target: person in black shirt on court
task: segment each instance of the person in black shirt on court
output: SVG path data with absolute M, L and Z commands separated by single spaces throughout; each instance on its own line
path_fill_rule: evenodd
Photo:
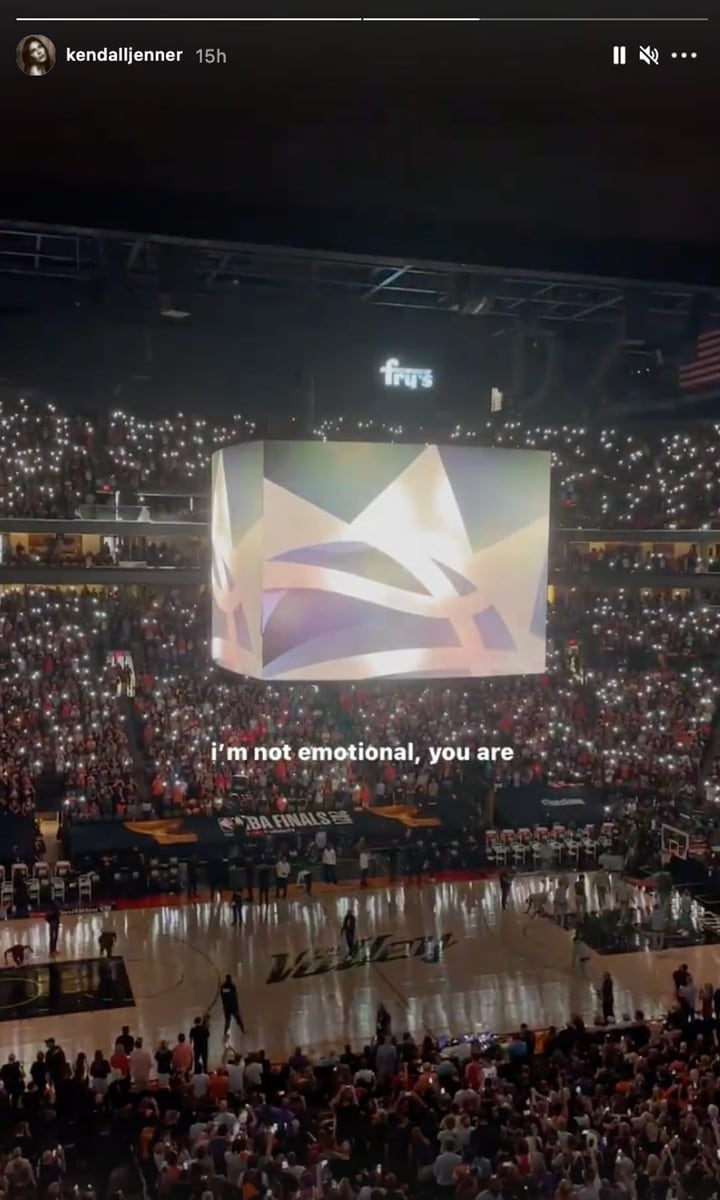
M 60 923 L 60 910 L 58 904 L 53 900 L 50 904 L 45 918 L 48 926 L 49 934 L 49 954 L 54 957 L 57 953 Z
M 242 892 L 236 888 L 231 895 L 232 926 L 243 926 L 243 914 L 242 909 L 243 901 Z
M 270 885 L 270 867 L 268 863 L 264 861 L 260 863 L 258 870 L 258 881 L 259 903 L 269 905 L 270 901 L 270 895 L 269 891 Z
M 255 865 L 252 859 L 248 857 L 245 862 L 244 870 L 245 878 L 245 883 L 247 890 L 247 896 L 248 902 L 252 903 L 254 896 L 253 891 L 255 880 Z
M 614 1002 L 614 985 L 613 980 L 609 972 L 604 972 L 599 993 L 601 1002 L 603 1018 L 607 1022 L 615 1019 Z
M 502 868 L 499 874 L 499 881 L 501 893 L 501 906 L 503 911 L 507 909 L 508 900 L 511 892 L 513 880 L 513 875 L 511 871 L 506 868 Z
M 356 946 L 356 918 L 354 912 L 350 909 L 347 910 L 340 932 L 345 939 L 347 947 L 347 954 L 349 958 L 353 956 Z
M 244 1035 L 245 1029 L 239 1010 L 237 987 L 228 973 L 220 989 L 220 995 L 224 1016 L 224 1034 L 227 1038 L 233 1018 L 237 1023 Z

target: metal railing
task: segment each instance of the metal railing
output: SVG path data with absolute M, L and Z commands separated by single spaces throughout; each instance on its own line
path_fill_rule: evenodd
M 207 512 L 198 511 L 179 513 L 166 510 L 154 506 L 142 505 L 111 505 L 81 504 L 76 511 L 76 517 L 85 520 L 119 521 L 145 523 L 168 523 L 173 522 L 203 525 L 207 524 Z

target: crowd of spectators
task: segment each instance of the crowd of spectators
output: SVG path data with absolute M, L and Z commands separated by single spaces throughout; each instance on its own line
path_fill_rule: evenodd
M 711 1200 L 720 1185 L 720 1020 L 686 1002 L 688 984 L 665 1022 L 632 1021 L 590 1030 L 579 1019 L 542 1037 L 523 1028 L 507 1044 L 460 1041 L 442 1050 L 429 1035 L 419 1047 L 408 1033 L 395 1040 L 386 1013 L 371 1045 L 318 1055 L 298 1049 L 288 1061 L 272 1065 L 263 1052 L 226 1055 L 213 1071 L 199 1037 L 185 1036 L 151 1053 L 125 1029 L 114 1049 L 70 1062 L 52 1039 L 27 1071 L 12 1055 L 0 1069 L 0 1200 L 70 1200 L 78 1184 L 100 1179 L 107 1195 L 139 1195 L 144 1187 L 172 1200 L 386 1200 L 570 1200 Z M 549 617 L 549 671 L 539 678 L 479 680 L 450 686 L 271 687 L 235 678 L 208 665 L 208 596 L 184 590 L 137 597 L 126 592 L 19 588 L 0 594 L 0 813 L 31 815 L 43 779 L 61 780 L 73 815 L 108 816 L 141 805 L 197 811 L 242 789 L 256 811 L 345 806 L 436 794 L 450 768 L 432 768 L 425 754 L 430 744 L 513 745 L 515 759 L 496 762 L 496 783 L 511 787 L 538 780 L 621 788 L 666 798 L 695 794 L 703 766 L 717 787 L 717 762 L 703 763 L 713 729 L 718 609 L 700 592 L 569 591 L 557 596 Z M 140 490 L 145 484 L 206 490 L 212 452 L 255 432 L 241 417 L 225 428 L 181 416 L 151 423 L 117 413 L 101 423 L 24 403 L 0 414 L 0 511 L 11 516 L 72 516 L 105 486 Z M 552 450 L 555 504 L 568 527 L 720 527 L 719 427 L 708 423 L 690 434 L 538 427 L 507 421 L 448 433 L 454 440 Z M 391 766 L 229 763 L 212 759 L 211 744 L 402 743 L 410 739 L 424 760 L 405 774 Z M 630 545 L 610 554 L 577 555 L 569 564 L 589 573 L 596 566 L 693 574 L 715 566 L 697 550 L 682 558 L 642 557 Z M 387 436 L 387 430 L 325 422 L 313 436 Z M 156 565 L 179 565 L 168 547 L 154 546 Z M 134 731 L 148 775 L 145 796 Z
M 112 567 L 131 563 L 155 567 L 194 567 L 202 565 L 203 557 L 201 549 L 181 548 L 166 542 L 157 543 L 153 541 L 141 549 L 128 545 L 124 539 L 118 539 L 118 544 L 113 550 L 106 541 L 97 553 L 87 553 L 65 544 L 62 535 L 58 535 L 42 548 L 27 548 L 20 541 L 16 544 L 7 565 L 22 568 L 38 565 L 94 567 Z
M 692 431 L 647 429 L 633 436 L 626 429 L 534 426 L 530 423 L 495 419 L 473 428 L 399 430 L 379 422 L 327 420 L 304 436 L 383 439 L 401 436 L 421 440 L 453 440 L 471 444 L 545 449 L 552 452 L 554 501 L 561 524 L 591 528 L 720 527 L 720 484 L 717 471 L 720 426 L 711 422 L 694 425 Z M 22 401 L 12 407 L 0 405 L 0 515 L 73 517 L 81 503 L 95 503 L 103 489 L 134 492 L 139 503 L 143 486 L 208 492 L 210 459 L 216 449 L 262 433 L 253 421 L 239 416 L 223 426 L 181 415 L 151 422 L 118 411 L 98 420 L 63 414 L 52 406 Z M 287 433 L 297 435 L 300 431 L 296 421 Z
M 496 782 L 516 785 L 544 781 L 658 790 L 694 789 L 704 745 L 710 732 L 715 690 L 713 678 L 696 667 L 683 672 L 593 674 L 591 694 L 585 678 L 555 671 L 536 680 L 482 681 L 468 691 L 354 688 L 342 692 L 337 705 L 311 689 L 269 689 L 232 681 L 212 669 L 199 679 L 185 678 L 157 681 L 153 690 L 135 700 L 145 726 L 145 744 L 155 769 L 154 791 L 166 800 L 170 791 L 184 803 L 187 798 L 203 804 L 232 792 L 241 774 L 244 790 L 256 795 L 259 812 L 272 811 L 279 801 L 312 807 L 341 807 L 388 794 L 435 792 L 450 766 L 432 768 L 427 753 L 431 745 L 511 745 L 516 753 L 512 762 L 496 762 Z M 297 762 L 268 764 L 212 762 L 211 743 L 246 745 L 354 744 L 401 745 L 412 740 L 423 761 L 417 770 L 385 763 L 381 771 L 360 763 L 313 766 Z
M 379 1005 L 375 1037 L 365 1046 L 315 1052 L 298 1047 L 285 1061 L 272 1063 L 264 1051 L 225 1050 L 220 1061 L 210 1061 L 210 1015 L 197 1018 L 190 1031 L 151 1048 L 124 1025 L 113 1048 L 68 1060 L 60 1042 L 51 1038 L 26 1070 L 12 1054 L 0 1069 L 0 1169 L 6 1194 L 26 1200 L 50 1200 L 78 1193 L 79 1179 L 93 1195 L 144 1194 L 186 1200 L 408 1200 L 712 1200 L 720 1184 L 720 1065 L 712 994 L 708 1007 L 679 969 L 667 990 L 674 993 L 666 1019 L 647 1021 L 642 1011 L 615 1019 L 611 978 L 606 972 L 597 995 L 604 1014 L 593 1027 L 571 1017 L 564 1028 L 534 1032 L 523 1026 L 508 1039 L 467 1037 L 441 1045 L 429 1034 L 418 1044 L 409 1032 L 393 1036 L 391 1012 Z M 252 1014 L 245 1013 L 250 1043 Z
M 554 565 L 587 573 L 595 570 L 642 571 L 662 572 L 681 575 L 715 573 L 720 569 L 720 561 L 712 554 L 702 555 L 694 545 L 687 554 L 676 556 L 652 551 L 644 552 L 639 546 L 627 545 L 600 550 L 580 551 L 570 546 L 567 556 L 556 561 Z
M 81 791 L 101 803 L 110 803 L 112 798 L 133 793 L 136 786 L 123 713 L 118 703 L 117 666 L 104 660 L 111 619 L 103 604 L 112 603 L 113 597 L 100 593 L 61 591 L 34 588 L 7 590 L 0 597 L 0 806 L 10 812 L 30 814 L 34 809 L 36 788 L 40 779 L 61 779 L 67 788 Z
M 616 590 L 596 591 L 574 588 L 557 594 L 548 614 L 548 636 L 557 650 L 575 641 L 578 645 L 580 657 L 585 667 L 625 668 L 629 665 L 667 668 L 675 664 L 690 666 L 714 652 L 720 632 L 720 609 L 712 592 L 705 594 L 701 591 Z
M 73 799 L 82 794 L 84 814 L 111 814 L 142 798 L 123 696 L 132 692 L 139 742 L 156 806 L 204 806 L 237 790 L 238 764 L 212 760 L 211 743 L 370 743 L 381 745 L 414 741 L 423 754 L 431 744 L 512 745 L 515 760 L 495 763 L 497 782 L 516 785 L 537 780 L 667 792 L 694 789 L 712 723 L 716 687 L 712 657 L 718 634 L 717 609 L 681 594 L 610 595 L 569 592 L 550 612 L 551 667 L 543 677 L 481 680 L 445 687 L 396 684 L 339 689 L 305 686 L 269 687 L 230 676 L 208 664 L 207 594 L 181 589 L 141 598 L 121 592 L 17 588 L 0 596 L 0 802 L 15 811 L 32 809 L 38 776 L 56 773 Z M 370 802 L 381 790 L 416 792 L 437 787 L 443 777 L 426 762 L 410 773 L 349 763 L 328 768 L 297 763 L 247 764 L 244 783 L 259 811 L 270 811 L 279 803 L 316 807 Z M 136 665 L 131 685 L 109 653 L 126 651 Z M 708 775 L 715 784 L 717 771 L 713 761 Z
M 694 786 L 712 718 L 716 686 L 711 664 L 702 666 L 703 655 L 712 653 L 718 634 L 717 609 L 685 597 L 650 593 L 641 598 L 586 594 L 557 603 L 549 618 L 552 670 L 537 679 L 481 680 L 450 687 L 386 684 L 332 689 L 259 687 L 208 667 L 205 604 L 159 607 L 145 628 L 154 670 L 142 682 L 137 704 L 146 727 L 146 745 L 163 786 L 202 801 L 231 792 L 238 766 L 210 762 L 211 743 L 261 740 L 263 744 L 364 742 L 382 745 L 413 741 L 420 749 L 441 744 L 511 744 L 517 753 L 513 763 L 496 763 L 499 782 L 521 784 L 535 779 L 671 791 Z M 345 802 L 389 783 L 393 770 L 387 766 L 379 780 L 362 765 L 348 764 L 328 770 L 282 764 L 245 768 L 243 773 L 270 806 L 278 797 L 315 804 Z M 392 784 L 411 789 L 437 783 L 425 762 L 419 772 L 398 773 Z M 178 612 L 183 611 L 189 634 L 179 638 L 172 635 Z M 578 639 L 582 661 L 574 665 L 567 647 Z

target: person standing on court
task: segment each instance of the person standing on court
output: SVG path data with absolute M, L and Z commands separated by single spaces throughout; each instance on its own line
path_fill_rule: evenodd
M 562 928 L 566 927 L 568 908 L 568 899 L 567 901 L 569 883 L 566 876 L 560 875 L 558 879 L 553 898 L 553 914 L 556 921 Z
M 500 870 L 499 881 L 501 893 L 501 906 L 503 911 L 507 909 L 507 903 L 511 891 L 513 879 L 512 872 L 505 868 Z
M 337 857 L 334 847 L 329 843 L 323 851 L 322 857 L 324 882 L 328 884 L 338 884 L 337 875 L 336 871 Z
M 347 911 L 340 931 L 346 942 L 348 958 L 353 956 L 356 946 L 356 918 L 354 912 L 350 909 Z
M 49 950 L 50 956 L 55 956 L 57 952 L 60 924 L 60 910 L 56 901 L 52 900 L 50 904 L 45 918 L 48 926 L 49 934 Z
M 291 868 L 285 852 L 281 851 L 275 864 L 276 884 L 276 899 L 287 899 L 288 884 Z
M 231 899 L 232 925 L 238 927 L 242 927 L 243 923 L 243 914 L 242 909 L 243 901 L 242 892 L 237 889 L 233 891 Z
M 587 915 L 587 907 L 586 884 L 585 875 L 579 874 L 574 884 L 575 902 L 576 918 L 578 923 L 582 923 L 585 919 Z
M 269 889 L 270 887 L 270 866 L 264 859 L 259 865 L 257 879 L 258 884 L 259 902 L 262 905 L 269 905 L 270 899 Z
M 228 973 L 220 989 L 220 995 L 224 1016 L 224 1037 L 228 1036 L 232 1020 L 236 1021 L 243 1035 L 245 1034 L 245 1028 L 239 1010 L 237 987 Z
M 249 903 L 253 902 L 254 897 L 255 869 L 255 864 L 249 853 L 245 860 L 244 868 L 245 882 L 247 893 L 247 899 Z
M 598 909 L 601 913 L 606 909 L 608 896 L 611 886 L 611 881 L 609 873 L 606 868 L 601 866 L 597 872 L 595 880 L 598 899 Z
M 117 934 L 111 930 L 103 930 L 99 936 L 98 941 L 101 956 L 109 958 L 112 956 L 114 946 L 117 940 Z
M 575 931 L 572 943 L 572 964 L 573 968 L 579 967 L 583 976 L 587 977 L 588 968 L 591 958 L 591 950 L 582 938 L 581 928 L 579 926 Z
M 614 990 L 614 983 L 611 974 L 607 971 L 603 973 L 599 995 L 601 1002 L 603 1018 L 606 1022 L 615 1021 Z
M 370 865 L 370 855 L 364 841 L 361 841 L 359 849 L 359 857 L 360 885 L 363 889 L 368 887 L 368 880 Z

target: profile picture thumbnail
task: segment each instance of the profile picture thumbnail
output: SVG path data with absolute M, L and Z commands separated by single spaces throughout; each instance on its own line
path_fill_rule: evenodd
M 16 59 L 19 69 L 28 76 L 42 76 L 48 74 L 56 64 L 56 49 L 54 43 L 44 35 L 28 35 L 19 42 L 16 51 Z

